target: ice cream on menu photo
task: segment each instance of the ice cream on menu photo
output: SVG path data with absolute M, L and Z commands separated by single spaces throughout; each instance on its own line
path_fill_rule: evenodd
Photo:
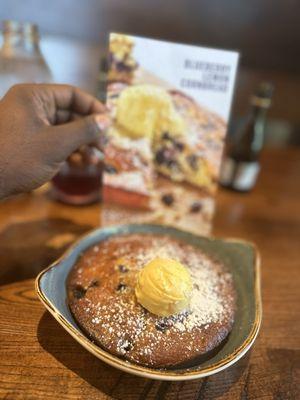
M 233 91 L 238 58 L 237 52 L 212 49 L 172 43 L 120 34 L 111 33 L 109 43 L 109 61 L 107 89 L 107 104 L 114 122 L 108 133 L 105 149 L 105 167 L 103 179 L 103 193 L 104 203 L 101 222 L 105 225 L 133 222 L 146 222 L 170 225 L 196 233 L 209 234 L 214 210 L 214 196 L 216 192 L 222 153 Z

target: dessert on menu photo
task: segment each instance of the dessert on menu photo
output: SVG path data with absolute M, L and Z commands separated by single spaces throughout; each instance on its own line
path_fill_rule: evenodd
M 120 34 L 111 33 L 109 44 L 109 65 L 107 77 L 107 105 L 113 118 L 113 124 L 107 135 L 105 149 L 105 169 L 103 179 L 103 190 L 104 204 L 101 222 L 106 225 L 134 222 L 148 222 L 169 225 L 200 234 L 209 234 L 214 210 L 214 197 L 217 186 L 220 166 L 238 59 L 238 53 L 178 44 Z

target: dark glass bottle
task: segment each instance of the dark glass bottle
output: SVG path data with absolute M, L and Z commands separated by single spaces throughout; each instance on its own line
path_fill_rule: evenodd
M 263 82 L 251 98 L 251 109 L 235 137 L 229 145 L 221 167 L 220 176 L 220 182 L 222 186 L 230 188 L 237 191 L 246 192 L 252 189 L 255 185 L 260 168 L 259 157 L 264 144 L 264 136 L 267 110 L 270 108 L 273 91 L 273 86 L 269 83 Z

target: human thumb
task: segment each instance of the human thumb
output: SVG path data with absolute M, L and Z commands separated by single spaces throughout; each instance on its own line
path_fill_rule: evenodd
M 47 142 L 52 144 L 56 149 L 56 155 L 59 161 L 66 159 L 69 155 L 83 145 L 91 143 L 100 137 L 110 125 L 110 118 L 105 114 L 94 114 L 60 125 L 58 125 L 47 128 L 46 132 L 47 134 Z

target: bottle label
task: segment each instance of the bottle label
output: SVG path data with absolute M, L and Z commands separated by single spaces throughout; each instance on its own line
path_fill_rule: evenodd
M 222 162 L 222 167 L 220 173 L 220 181 L 222 185 L 226 186 L 230 186 L 235 189 L 243 191 L 251 189 L 254 186 L 260 167 L 258 162 L 237 162 L 231 158 L 227 158 Z
M 222 165 L 220 172 L 220 182 L 225 186 L 229 186 L 232 182 L 234 174 L 235 169 L 235 165 L 236 165 L 235 161 L 230 158 L 227 158 L 223 160 Z
M 236 167 L 236 169 L 233 181 L 232 180 L 232 185 L 235 189 L 240 190 L 248 190 L 252 188 L 255 184 L 260 168 L 260 167 L 258 162 L 239 162 Z

